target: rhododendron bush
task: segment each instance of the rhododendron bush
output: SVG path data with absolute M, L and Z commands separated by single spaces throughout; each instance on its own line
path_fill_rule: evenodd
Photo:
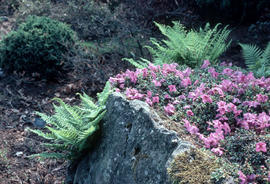
M 159 112 L 161 111 L 168 118 L 180 124 L 194 140 L 198 140 L 196 144 L 212 151 L 219 159 L 223 159 L 230 163 L 235 165 L 237 173 L 231 173 L 231 176 L 235 176 L 234 181 L 242 184 L 249 183 L 266 183 L 270 182 L 270 140 L 269 132 L 270 122 L 270 78 L 254 78 L 253 73 L 249 73 L 239 68 L 224 64 L 217 66 L 211 66 L 210 62 L 206 60 L 201 68 L 193 70 L 187 67 L 174 64 L 165 64 L 162 66 L 156 66 L 151 64 L 146 68 L 133 71 L 128 70 L 124 73 L 119 74 L 114 77 L 110 78 L 111 84 L 115 87 L 115 91 L 124 93 L 129 100 L 135 99 L 144 101 Z M 215 173 L 213 173 L 213 183 L 219 183 L 228 177 L 216 173 L 222 173 L 222 167 Z

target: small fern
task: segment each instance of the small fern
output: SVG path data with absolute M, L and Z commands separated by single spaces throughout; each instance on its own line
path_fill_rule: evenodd
M 95 131 L 99 129 L 99 123 L 102 119 L 106 112 L 106 108 L 105 104 L 108 97 L 111 91 L 109 82 L 107 82 L 104 89 L 102 93 L 97 94 L 98 100 L 96 104 L 93 101 L 93 99 L 85 94 L 77 94 L 81 97 L 81 102 L 79 106 L 71 106 L 65 103 L 59 98 L 53 99 L 58 102 L 59 106 L 54 104 L 55 114 L 51 116 L 38 112 L 37 113 L 43 120 L 47 122 L 46 127 L 49 133 L 45 133 L 40 130 L 28 129 L 32 132 L 50 141 L 49 143 L 43 143 L 43 146 L 47 147 L 51 149 L 56 152 L 47 152 L 31 155 L 30 157 L 52 158 L 56 158 L 75 159 L 79 157 L 81 152 L 86 149 L 90 147 L 91 143 L 91 137 Z
M 231 39 L 227 44 L 226 41 L 231 31 L 227 29 L 228 25 L 223 29 L 217 29 L 221 24 L 217 24 L 213 29 L 210 28 L 210 24 L 208 22 L 204 28 L 200 28 L 198 32 L 194 30 L 188 31 L 186 29 L 183 25 L 178 22 L 173 22 L 173 27 L 168 26 L 159 24 L 155 22 L 156 25 L 164 36 L 168 38 L 165 40 L 159 41 L 154 38 L 151 38 L 151 41 L 154 46 L 146 46 L 154 58 L 154 63 L 158 65 L 165 63 L 169 63 L 176 62 L 181 65 L 187 64 L 186 65 L 193 68 L 202 64 L 203 60 L 209 59 L 212 62 L 216 62 L 218 57 L 227 50 L 231 43 Z
M 245 60 L 245 62 L 249 70 L 253 72 L 256 77 L 266 77 L 270 76 L 270 42 L 268 42 L 268 44 L 263 52 L 259 47 L 255 46 L 257 45 L 247 44 L 243 44 L 239 43 L 243 50 L 243 57 Z

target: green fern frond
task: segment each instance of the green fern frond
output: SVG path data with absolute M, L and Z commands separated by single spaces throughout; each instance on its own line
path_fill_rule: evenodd
M 45 133 L 40 130 L 34 130 L 30 129 L 30 131 L 50 141 L 49 143 L 45 143 L 42 145 L 58 152 L 54 153 L 43 153 L 32 155 L 32 157 L 37 156 L 47 158 L 63 158 L 74 159 L 81 154 L 79 154 L 82 150 L 88 148 L 91 143 L 88 141 L 95 131 L 99 129 L 99 123 L 102 119 L 106 113 L 106 109 L 105 105 L 109 95 L 111 92 L 110 84 L 107 82 L 103 91 L 98 95 L 98 102 L 96 105 L 91 98 L 85 94 L 79 94 L 81 98 L 81 104 L 78 106 L 72 106 L 65 103 L 59 98 L 54 99 L 60 104 L 58 106 L 54 104 L 55 114 L 51 116 L 46 115 L 42 113 L 36 112 L 48 124 L 44 127 L 49 131 L 49 133 Z
M 241 46 L 243 50 L 243 56 L 245 60 L 246 64 L 250 70 L 252 70 L 256 68 L 256 67 L 254 68 L 255 64 L 256 66 L 258 62 L 259 62 L 261 58 L 263 53 L 262 50 L 255 45 L 247 44 L 243 44 L 239 43 L 240 47 Z
M 98 101 L 98 105 L 101 106 L 105 106 L 107 100 L 109 96 L 111 90 L 111 86 L 109 81 L 107 81 L 103 90 L 101 93 L 97 93 Z
M 239 44 L 242 48 L 243 52 L 243 57 L 245 60 L 245 62 L 249 70 L 253 72 L 256 77 L 260 77 L 265 76 L 263 77 L 268 77 L 270 73 L 270 42 L 269 42 L 266 47 L 264 51 L 255 45 L 249 44 L 243 44 L 239 43 Z
M 212 30 L 209 23 L 206 24 L 204 28 L 200 28 L 199 31 L 191 30 L 187 32 L 183 25 L 178 22 L 173 22 L 173 27 L 168 26 L 160 24 L 154 22 L 161 32 L 167 39 L 160 42 L 154 38 L 151 38 L 150 40 L 153 46 L 145 46 L 154 57 L 154 63 L 159 65 L 165 63 L 169 63 L 176 62 L 181 65 L 185 64 L 191 67 L 195 67 L 202 64 L 203 60 L 208 59 L 213 63 L 217 62 L 218 57 L 227 50 L 231 43 L 230 40 L 227 44 L 226 41 L 231 31 L 229 30 L 227 25 L 223 29 L 219 29 L 220 24 L 217 24 Z
M 43 160 L 47 158 L 56 159 L 67 159 L 68 157 L 66 154 L 62 153 L 54 153 L 45 152 L 37 154 L 33 154 L 27 157 L 30 158 L 40 157 L 39 160 Z
M 136 62 L 134 59 L 130 58 L 123 58 L 122 61 L 127 61 L 131 64 L 137 68 L 141 69 L 149 67 L 148 66 L 147 62 L 148 63 L 147 61 L 149 60 L 142 60 L 142 58 L 139 58 L 143 61 L 137 60 Z

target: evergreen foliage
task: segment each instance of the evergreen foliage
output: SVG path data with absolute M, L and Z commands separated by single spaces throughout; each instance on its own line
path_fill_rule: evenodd
M 25 23 L 20 24 L 18 30 L 10 33 L 4 38 L 0 44 L 0 67 L 2 67 L 4 71 L 9 72 L 17 71 L 21 72 L 24 71 L 28 74 L 34 73 L 36 72 L 40 74 L 45 77 L 50 77 L 58 72 L 62 67 L 67 60 L 65 56 L 67 54 L 72 50 L 76 40 L 75 37 L 75 32 L 70 29 L 67 25 L 58 21 L 50 19 L 45 17 L 29 16 Z
M 247 64 L 248 69 L 254 73 L 256 77 L 261 77 L 263 76 L 268 77 L 270 74 L 270 42 L 268 42 L 268 44 L 265 49 L 264 51 L 255 45 L 249 44 L 238 44 L 242 47 L 243 51 L 243 56 L 245 60 L 246 66 Z
M 51 149 L 56 152 L 47 152 L 31 155 L 30 157 L 52 158 L 56 158 L 75 159 L 79 157 L 82 152 L 91 146 L 91 141 L 93 137 L 93 133 L 99 129 L 99 123 L 102 119 L 106 112 L 106 108 L 105 104 L 108 97 L 111 91 L 109 82 L 107 82 L 105 87 L 102 93 L 97 94 L 98 99 L 97 103 L 94 103 L 92 98 L 84 94 L 79 94 L 82 103 L 78 106 L 71 106 L 65 103 L 59 98 L 54 99 L 61 105 L 57 106 L 54 104 L 55 114 L 51 116 L 38 112 L 37 113 L 43 120 L 47 122 L 46 128 L 50 133 L 46 133 L 40 130 L 28 129 L 32 132 L 48 140 L 50 142 L 42 145 Z
M 186 65 L 193 68 L 202 64 L 203 60 L 209 59 L 212 62 L 217 62 L 218 57 L 230 46 L 231 40 L 227 44 L 226 41 L 231 31 L 227 29 L 227 25 L 224 29 L 218 29 L 220 24 L 217 24 L 212 30 L 209 23 L 206 24 L 204 28 L 200 28 L 199 31 L 192 30 L 188 32 L 185 27 L 181 24 L 177 22 L 173 22 L 173 27 L 168 26 L 155 23 L 163 35 L 167 37 L 167 39 L 160 42 L 154 38 L 151 39 L 152 44 L 153 42 L 154 47 L 147 46 L 154 58 L 154 63 L 158 65 L 165 63 L 171 63 L 176 62 L 181 65 Z

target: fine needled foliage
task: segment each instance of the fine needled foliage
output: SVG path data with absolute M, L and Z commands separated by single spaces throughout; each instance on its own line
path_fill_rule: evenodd
M 255 45 L 249 44 L 238 44 L 242 47 L 243 51 L 243 56 L 245 60 L 246 66 L 247 64 L 248 69 L 254 73 L 256 77 L 261 77 L 263 76 L 268 77 L 270 74 L 270 42 L 268 42 L 268 44 L 265 49 L 264 51 Z
M 41 113 L 37 113 L 43 120 L 47 122 L 46 130 L 47 129 L 49 133 L 46 133 L 40 130 L 28 129 L 32 132 L 50 141 L 49 143 L 45 143 L 42 145 L 51 149 L 56 152 L 46 152 L 32 155 L 29 157 L 53 158 L 63 158 L 72 160 L 78 158 L 82 152 L 91 146 L 91 140 L 93 133 L 99 129 L 99 123 L 102 119 L 106 112 L 106 108 L 105 104 L 111 90 L 110 88 L 110 84 L 107 82 L 105 87 L 102 93 L 98 94 L 98 102 L 94 103 L 90 97 L 85 94 L 79 94 L 82 103 L 78 106 L 71 106 L 65 103 L 59 98 L 54 99 L 61 105 L 57 106 L 54 104 L 55 114 L 51 116 Z
M 26 72 L 26 74 L 30 75 L 33 73 L 38 73 L 47 78 L 54 76 L 62 70 L 65 63 L 67 63 L 67 58 L 66 56 L 74 50 L 74 45 L 76 40 L 75 33 L 69 26 L 65 24 L 55 20 L 45 17 L 29 16 L 25 22 L 19 25 L 18 29 L 9 33 L 0 43 L 0 66 L 5 72 L 10 73 L 14 71 L 22 72 Z
M 206 24 L 204 28 L 200 28 L 199 31 L 192 30 L 188 31 L 186 29 L 183 25 L 178 22 L 173 21 L 173 27 L 155 23 L 163 35 L 167 37 L 167 39 L 161 41 L 161 42 L 154 38 L 151 39 L 152 44 L 153 42 L 154 47 L 147 46 L 151 54 L 153 55 L 155 64 L 171 63 L 176 62 L 181 65 L 185 64 L 186 65 L 193 68 L 202 64 L 203 60 L 210 60 L 213 62 L 217 62 L 218 57 L 224 52 L 225 52 L 230 45 L 231 41 L 230 40 L 227 44 L 226 41 L 231 31 L 227 29 L 227 25 L 224 29 L 217 29 L 221 24 L 217 24 L 212 30 L 209 23 Z

